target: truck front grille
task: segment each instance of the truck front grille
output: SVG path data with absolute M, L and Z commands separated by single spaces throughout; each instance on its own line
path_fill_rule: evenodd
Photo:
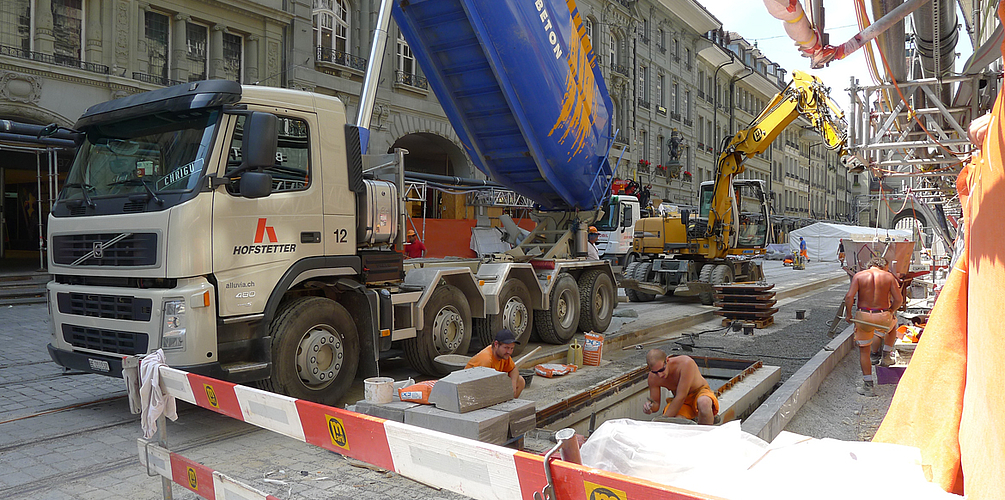
M 143 354 L 147 352 L 148 335 L 143 333 L 125 332 L 63 324 L 62 331 L 64 340 L 75 347 L 91 349 L 103 352 L 127 355 Z
M 157 233 L 134 233 L 117 240 L 124 233 L 103 233 L 101 234 L 87 234 L 59 235 L 53 237 L 52 249 L 54 262 L 61 265 L 102 266 L 122 267 L 151 266 L 157 264 Z
M 129 296 L 92 294 L 88 293 L 60 292 L 57 296 L 58 311 L 64 314 L 136 321 L 149 321 L 151 317 L 152 299 L 146 298 L 137 298 Z

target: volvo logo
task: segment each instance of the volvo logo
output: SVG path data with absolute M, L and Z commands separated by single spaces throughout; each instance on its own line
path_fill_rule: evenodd
M 132 235 L 132 233 L 126 233 L 122 233 L 107 241 L 96 241 L 92 243 L 92 250 L 79 258 L 72 263 L 71 266 L 76 266 L 92 258 L 102 259 L 104 250 L 116 244 L 126 238 Z

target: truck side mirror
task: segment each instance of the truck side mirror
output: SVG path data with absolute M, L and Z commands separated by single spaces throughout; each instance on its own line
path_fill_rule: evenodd
M 688 224 L 689 224 L 690 214 L 689 210 L 683 209 L 680 212 L 681 216 L 681 220 L 684 227 L 687 228 Z
M 278 140 L 278 120 L 275 114 L 261 112 L 252 112 L 245 122 L 241 147 L 241 152 L 244 163 L 243 168 L 250 169 L 270 168 L 275 166 Z
M 272 188 L 272 176 L 268 173 L 256 171 L 246 171 L 241 175 L 240 182 L 240 194 L 244 197 L 253 199 L 267 197 L 271 194 Z

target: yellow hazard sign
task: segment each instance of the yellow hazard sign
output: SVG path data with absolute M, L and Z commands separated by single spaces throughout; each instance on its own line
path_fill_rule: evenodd
M 188 486 L 193 490 L 198 490 L 198 480 L 196 472 L 193 467 L 187 467 L 188 482 Z
M 607 487 L 587 481 L 584 481 L 587 500 L 627 500 L 627 496 L 625 492 L 617 489 Z
M 349 450 L 349 447 L 345 430 L 342 420 L 339 418 L 328 415 L 326 415 L 331 440 L 333 444 L 346 450 Z
M 204 384 L 205 391 L 209 404 L 214 408 L 219 409 L 219 403 L 214 390 L 212 386 L 208 384 Z

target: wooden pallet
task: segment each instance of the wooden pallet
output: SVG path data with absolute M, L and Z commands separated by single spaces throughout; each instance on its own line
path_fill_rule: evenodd
M 758 329 L 762 329 L 773 324 L 773 316 L 762 319 L 752 320 L 738 320 L 746 323 L 750 323 L 754 324 L 754 327 Z M 728 318 L 722 319 L 722 326 L 725 327 L 731 325 L 734 320 Z
M 764 310 L 773 307 L 777 301 L 773 299 L 769 301 L 748 303 L 740 302 L 714 302 L 714 306 L 724 309 L 722 310 L 737 311 Z

